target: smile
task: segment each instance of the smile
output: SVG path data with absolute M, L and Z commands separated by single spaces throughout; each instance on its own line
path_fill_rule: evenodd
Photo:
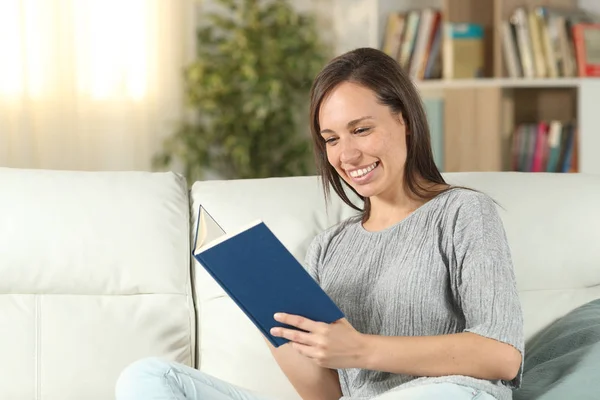
M 376 162 L 364 168 L 359 169 L 348 172 L 349 175 L 353 178 L 360 178 L 366 175 L 370 172 L 375 168 L 376 168 L 379 163 L 380 162 Z

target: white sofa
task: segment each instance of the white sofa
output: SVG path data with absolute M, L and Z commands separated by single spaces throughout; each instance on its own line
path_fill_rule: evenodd
M 355 213 L 335 198 L 326 211 L 319 180 L 315 177 L 277 178 L 258 180 L 196 182 L 189 191 L 184 178 L 172 173 L 116 172 L 73 172 L 0 168 L 0 400 L 105 400 L 114 398 L 114 384 L 121 370 L 132 361 L 146 356 L 159 356 L 182 362 L 244 387 L 284 399 L 299 399 L 273 360 L 259 333 L 201 267 L 192 261 L 190 245 L 198 206 L 202 203 L 227 231 L 261 217 L 300 260 L 314 234 Z M 447 181 L 479 189 L 497 199 L 511 246 L 525 315 L 527 338 L 573 308 L 600 297 L 600 176 L 509 173 L 446 173 Z

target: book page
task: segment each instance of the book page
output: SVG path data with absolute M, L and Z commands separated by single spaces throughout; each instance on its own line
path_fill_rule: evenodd
M 212 242 L 221 237 L 225 235 L 225 232 L 209 213 L 206 210 L 203 206 L 200 206 L 199 213 L 200 213 L 199 217 L 197 230 L 196 237 L 196 246 L 194 252 L 194 254 L 198 253 L 202 248 Z

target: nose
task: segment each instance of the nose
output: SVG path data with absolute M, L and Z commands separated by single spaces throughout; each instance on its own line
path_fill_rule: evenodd
M 356 163 L 360 159 L 361 153 L 357 147 L 353 145 L 352 141 L 343 141 L 346 143 L 340 143 L 341 147 L 340 156 L 340 160 L 342 164 L 349 164 L 351 165 Z

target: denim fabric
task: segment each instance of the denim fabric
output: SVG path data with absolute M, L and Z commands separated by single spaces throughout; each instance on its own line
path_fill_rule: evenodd
M 275 400 L 236 386 L 184 365 L 155 358 L 147 358 L 135 362 L 127 367 L 121 374 L 116 384 L 116 400 Z M 400 390 L 396 389 L 376 397 L 372 400 L 495 400 L 494 397 L 482 391 L 450 383 L 439 383 L 408 388 Z

